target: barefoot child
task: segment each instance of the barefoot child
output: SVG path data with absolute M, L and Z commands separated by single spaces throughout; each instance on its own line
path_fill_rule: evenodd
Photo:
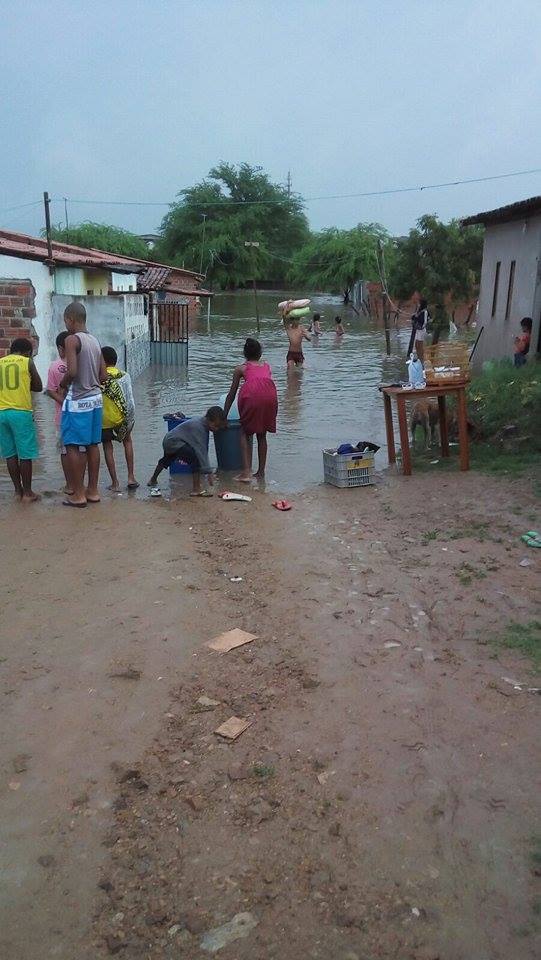
M 211 496 L 212 492 L 201 488 L 201 473 L 206 474 L 209 485 L 213 485 L 213 472 L 208 459 L 208 448 L 209 432 L 216 432 L 227 427 L 227 422 L 223 409 L 217 405 L 208 409 L 205 417 L 194 417 L 186 420 L 165 435 L 163 442 L 164 455 L 158 462 L 152 476 L 147 485 L 156 489 L 159 474 L 176 460 L 180 459 L 189 464 L 192 470 L 193 496 Z
M 294 319 L 284 319 L 284 325 L 289 341 L 289 348 L 286 359 L 288 371 L 304 363 L 304 357 L 302 349 L 303 340 L 311 341 L 311 337 L 307 330 Z
M 42 383 L 32 358 L 33 348 L 31 341 L 25 338 L 17 338 L 11 344 L 10 353 L 0 359 L 0 453 L 6 460 L 8 470 L 17 496 L 24 502 L 34 502 L 40 497 L 32 491 L 32 461 L 38 457 L 38 448 L 35 424 L 33 417 L 31 392 L 42 392 Z
M 257 437 L 258 451 L 258 469 L 254 476 L 259 479 L 264 479 L 267 455 L 267 432 L 275 433 L 278 404 L 277 393 L 269 364 L 261 361 L 262 347 L 256 339 L 248 337 L 244 346 L 245 363 L 235 368 L 231 386 L 225 402 L 224 413 L 226 418 L 234 401 L 241 382 L 238 400 L 238 406 L 241 424 L 241 443 L 243 463 L 243 470 L 237 479 L 243 482 L 250 482 L 252 454 L 251 441 L 254 433 Z
M 139 485 L 134 475 L 134 455 L 131 435 L 135 421 L 135 407 L 130 375 L 116 367 L 117 353 L 111 346 L 102 347 L 102 355 L 105 362 L 108 377 L 103 387 L 103 404 L 102 443 L 106 462 L 111 479 L 110 489 L 114 492 L 120 492 L 120 486 L 116 472 L 113 445 L 113 439 L 123 443 L 128 475 L 127 490 L 135 490 Z
M 55 408 L 54 419 L 57 435 L 57 441 L 61 456 L 61 463 L 66 483 L 64 490 L 67 494 L 71 493 L 68 478 L 66 460 L 66 450 L 62 443 L 60 427 L 62 408 L 66 392 L 60 385 L 67 371 L 65 356 L 65 341 L 68 336 L 67 329 L 58 334 L 55 341 L 59 357 L 51 363 L 49 367 L 47 379 L 46 394 L 55 401 Z

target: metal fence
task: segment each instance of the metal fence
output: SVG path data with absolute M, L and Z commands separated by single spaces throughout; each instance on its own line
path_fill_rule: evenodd
M 188 304 L 184 301 L 152 301 L 149 316 L 151 351 L 151 358 L 154 363 L 187 365 L 188 360 Z

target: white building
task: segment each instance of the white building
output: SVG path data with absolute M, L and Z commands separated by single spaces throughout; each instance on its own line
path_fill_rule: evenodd
M 483 224 L 485 228 L 477 329 L 482 331 L 473 362 L 478 366 L 485 360 L 512 358 L 514 350 L 514 337 L 520 333 L 520 319 L 531 316 L 533 323 L 529 362 L 541 351 L 540 317 L 541 313 L 541 196 L 532 198 L 493 210 L 480 213 L 462 220 L 463 225 Z

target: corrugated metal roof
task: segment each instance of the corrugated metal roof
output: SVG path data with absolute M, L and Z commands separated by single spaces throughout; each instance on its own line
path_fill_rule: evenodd
M 541 213 L 541 195 L 520 201 L 488 211 L 482 212 L 472 216 L 462 219 L 460 223 L 464 226 L 479 224 L 483 224 L 487 225 L 495 223 L 506 222 L 523 218 Z

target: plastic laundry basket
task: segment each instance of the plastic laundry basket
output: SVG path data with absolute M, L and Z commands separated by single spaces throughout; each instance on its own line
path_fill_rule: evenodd
M 372 485 L 375 481 L 375 474 L 374 453 L 367 451 L 356 453 L 339 454 L 333 449 L 323 449 L 324 479 L 326 483 L 342 488 Z

